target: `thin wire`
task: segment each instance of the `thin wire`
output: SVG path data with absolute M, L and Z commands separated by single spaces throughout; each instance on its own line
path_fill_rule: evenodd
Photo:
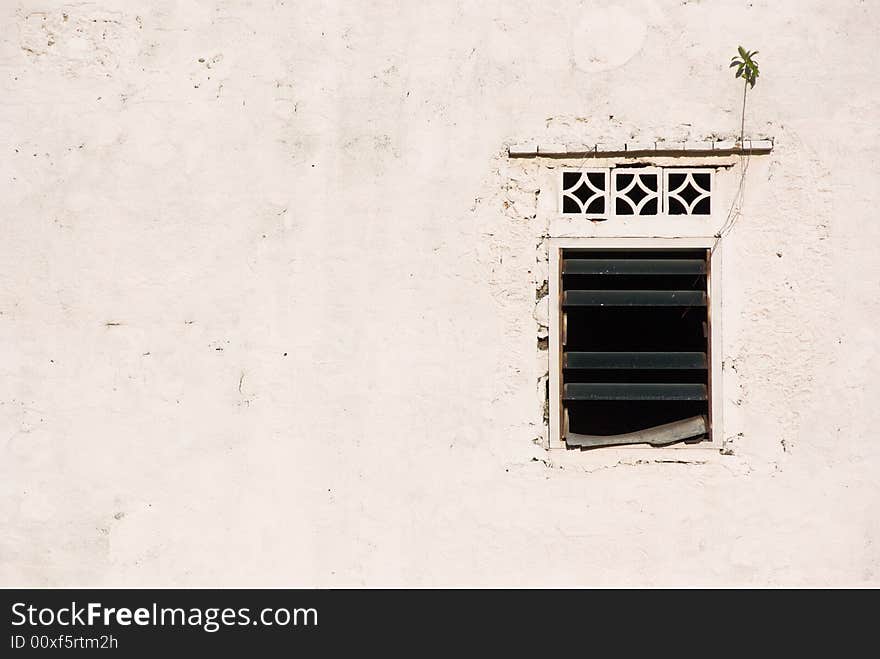
M 596 145 L 593 146 L 593 151 L 585 151 L 584 155 L 581 161 L 577 167 L 578 170 L 582 170 L 588 158 L 597 154 Z
M 715 235 L 715 240 L 709 252 L 713 254 L 721 239 L 730 233 L 741 214 L 742 207 L 744 196 L 744 183 L 747 171 L 750 163 L 751 151 L 749 150 L 744 158 L 740 153 L 741 174 L 736 193 L 732 202 L 726 218 L 721 227 Z

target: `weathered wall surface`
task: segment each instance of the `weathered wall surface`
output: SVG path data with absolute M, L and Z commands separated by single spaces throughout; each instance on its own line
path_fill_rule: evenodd
M 871 2 L 505 2 L 473 3 L 168 1 L 72 3 L 4 0 L 0 5 L 0 582 L 10 585 L 345 585 L 880 584 L 879 223 L 875 220 L 880 80 L 874 61 L 880 8 Z M 741 89 L 726 66 L 738 43 L 761 51 L 762 76 L 748 104 L 747 134 L 776 137 L 776 149 L 750 169 L 742 216 L 724 243 L 724 432 L 731 454 L 703 460 L 564 459 L 543 449 L 538 378 L 544 369 L 533 315 L 550 213 L 540 212 L 547 162 L 508 160 L 504 145 L 517 141 L 584 142 L 731 137 L 738 131 Z

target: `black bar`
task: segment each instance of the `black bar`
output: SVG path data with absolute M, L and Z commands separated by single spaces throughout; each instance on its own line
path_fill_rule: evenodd
M 535 611 L 552 611 L 554 607 L 576 612 L 607 637 L 624 640 L 632 631 L 632 617 L 619 614 L 636 599 L 652 612 L 640 624 L 635 646 L 628 638 L 626 648 L 656 652 L 657 640 L 680 622 L 682 605 L 690 606 L 688 638 L 703 648 L 718 640 L 717 618 L 733 619 L 748 611 L 746 623 L 727 643 L 748 638 L 741 651 L 748 652 L 758 645 L 781 654 L 792 649 L 792 637 L 774 646 L 780 628 L 820 630 L 827 634 L 826 654 L 833 654 L 846 638 L 848 648 L 871 647 L 867 631 L 858 642 L 859 630 L 871 630 L 874 608 L 869 601 L 853 603 L 853 595 L 830 591 L 774 590 L 757 597 L 743 589 L 686 592 L 614 590 L 575 590 L 584 581 L 602 582 L 603 575 L 598 571 L 555 578 L 569 589 L 439 590 L 216 590 L 56 589 L 0 590 L 0 610 L 5 621 L 2 656 L 47 656 L 41 649 L 111 649 L 107 657 L 242 656 L 340 656 L 351 653 L 353 640 L 359 648 L 391 656 L 409 656 L 427 644 L 442 651 L 461 655 L 463 647 L 478 648 L 487 654 L 534 654 L 584 643 L 584 625 L 564 624 L 553 630 L 551 642 L 536 630 Z M 659 569 L 628 577 L 624 571 L 615 572 L 612 581 L 651 585 L 654 578 L 685 586 L 696 577 L 670 575 Z M 185 610 L 186 622 L 157 623 L 152 618 L 153 606 Z M 87 611 L 78 622 L 71 609 L 86 609 L 90 603 L 100 603 L 100 618 L 90 622 Z M 298 615 L 299 625 L 278 612 L 313 607 L 318 617 Z M 488 569 L 483 580 L 511 583 L 514 578 Z M 21 624 L 22 611 L 29 607 L 41 613 L 25 613 L 44 622 Z M 737 581 L 727 571 L 712 575 L 716 579 Z M 141 625 L 140 607 L 150 612 L 150 620 Z M 684 476 L 681 469 L 669 467 L 670 478 Z M 818 637 L 812 632 L 802 638 L 815 646 Z M 242 624 L 243 608 L 256 624 Z M 464 585 L 480 578 L 458 577 Z M 101 638 L 101 646 L 83 642 Z M 644 557 L 645 566 L 653 561 L 650 555 Z M 68 656 L 64 651 L 48 656 Z M 264 617 L 263 607 L 272 607 Z

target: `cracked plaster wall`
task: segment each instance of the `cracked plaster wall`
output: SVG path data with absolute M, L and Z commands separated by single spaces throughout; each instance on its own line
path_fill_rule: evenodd
M 63 3 L 44 0 L 0 4 L 0 431 L 0 584 L 9 585 L 359 585 L 880 584 L 880 470 L 877 223 L 874 218 L 880 87 L 873 56 L 880 10 L 864 2 L 622 2 L 504 3 L 124 2 Z M 751 165 L 742 216 L 724 243 L 724 430 L 729 455 L 681 461 L 667 451 L 643 460 L 596 452 L 586 461 L 543 450 L 543 286 L 554 195 L 548 160 L 508 160 L 504 145 L 532 139 L 543 143 L 726 139 L 737 132 L 741 96 L 725 64 L 739 42 L 761 51 L 762 77 L 749 101 L 747 134 L 777 138 L 774 152 Z

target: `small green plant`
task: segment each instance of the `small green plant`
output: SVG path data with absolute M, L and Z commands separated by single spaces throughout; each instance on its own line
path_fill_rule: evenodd
M 744 124 L 746 105 L 746 96 L 749 88 L 754 88 L 757 79 L 759 75 L 759 69 L 758 64 L 753 58 L 759 51 L 746 51 L 742 46 L 738 46 L 738 56 L 733 57 L 729 68 L 737 67 L 736 78 L 742 77 L 744 81 L 743 102 L 741 120 L 740 145 L 743 146 L 744 134 Z

